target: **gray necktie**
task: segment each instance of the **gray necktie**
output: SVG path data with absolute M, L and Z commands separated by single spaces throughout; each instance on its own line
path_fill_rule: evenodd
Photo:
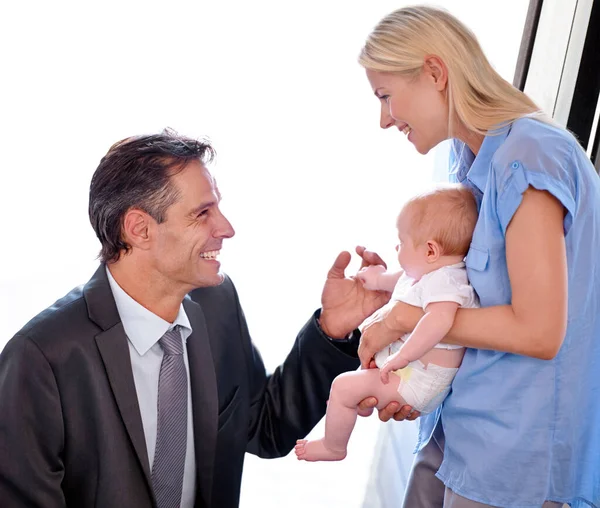
M 156 447 L 152 470 L 152 482 L 158 508 L 179 508 L 181 503 L 184 467 L 185 463 L 187 435 L 187 378 L 183 355 L 183 345 L 179 326 L 175 326 L 171 331 L 167 331 L 159 341 L 164 353 L 159 376 L 158 393 L 158 410 Z

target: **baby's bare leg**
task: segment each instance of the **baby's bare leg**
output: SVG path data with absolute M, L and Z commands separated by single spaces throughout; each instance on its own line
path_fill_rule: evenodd
M 296 454 L 299 460 L 315 461 L 329 461 L 342 460 L 346 455 L 347 444 L 356 421 L 359 403 L 370 395 L 378 399 L 377 409 L 383 408 L 393 401 L 399 402 L 401 406 L 406 404 L 398 392 L 400 378 L 392 373 L 390 381 L 387 385 L 381 382 L 379 369 L 369 369 L 350 372 L 337 376 L 332 385 L 326 414 L 325 431 L 325 437 L 315 441 L 298 440 L 295 449 Z

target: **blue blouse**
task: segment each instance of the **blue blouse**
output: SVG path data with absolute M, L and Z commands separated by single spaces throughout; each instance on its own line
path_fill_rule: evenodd
M 451 393 L 437 412 L 421 418 L 419 449 L 427 443 L 440 415 L 446 439 L 443 462 L 437 475 L 448 487 L 458 494 L 482 503 L 510 508 L 539 508 L 545 500 L 567 502 L 577 508 L 600 506 L 600 266 L 594 262 L 600 254 L 600 180 L 587 156 L 573 136 L 564 130 L 530 118 L 522 118 L 509 127 L 486 136 L 477 157 L 462 142 L 454 141 L 454 159 L 450 179 L 471 186 L 479 200 L 479 217 L 466 261 L 470 281 L 480 297 L 482 307 L 511 304 L 511 291 L 505 253 L 506 230 L 528 186 L 549 192 L 560 201 L 566 210 L 564 225 L 568 267 L 568 321 L 566 337 L 557 356 L 549 361 L 487 350 L 468 349 L 453 384 Z

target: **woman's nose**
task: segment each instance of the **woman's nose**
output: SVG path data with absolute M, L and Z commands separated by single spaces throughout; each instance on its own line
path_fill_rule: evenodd
M 380 126 L 382 129 L 386 129 L 394 125 L 394 120 L 390 114 L 389 109 L 386 103 L 383 103 L 381 109 L 380 122 Z

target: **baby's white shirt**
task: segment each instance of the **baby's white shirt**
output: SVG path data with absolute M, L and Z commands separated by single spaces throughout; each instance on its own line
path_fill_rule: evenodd
M 479 308 L 479 300 L 473 288 L 469 283 L 464 262 L 442 267 L 425 275 L 417 282 L 412 278 L 403 273 L 395 285 L 391 300 L 400 301 L 425 309 L 430 303 L 447 301 L 456 302 L 460 307 L 469 308 Z M 437 344 L 434 348 L 445 349 L 460 349 L 460 346 L 445 344 Z M 406 340 L 410 334 L 402 338 Z
M 442 267 L 425 275 L 416 284 L 412 278 L 403 273 L 396 284 L 391 298 L 411 305 L 420 307 L 425 310 L 430 303 L 446 301 L 456 302 L 460 307 L 469 308 L 479 308 L 479 302 L 473 287 L 469 284 L 464 261 L 455 264 Z

